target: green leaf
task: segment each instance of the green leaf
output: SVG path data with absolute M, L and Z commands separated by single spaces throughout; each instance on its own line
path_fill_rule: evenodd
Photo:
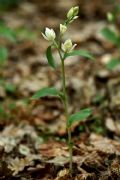
M 106 64 L 107 69 L 112 70 L 119 65 L 120 65 L 120 60 L 118 59 L 113 58 L 110 60 L 111 61 Z
M 6 62 L 8 58 L 8 52 L 7 48 L 3 47 L 0 47 L 0 65 L 4 65 Z
M 118 46 L 119 48 L 120 46 L 120 38 L 117 33 L 112 30 L 108 28 L 104 28 L 104 30 L 103 28 L 101 32 L 103 36 L 114 44 Z
M 55 69 L 56 67 L 55 61 L 52 55 L 52 52 L 51 47 L 50 45 L 47 49 L 46 54 L 47 59 L 50 66 Z
M 16 35 L 14 31 L 5 25 L 4 24 L 0 24 L 0 37 L 2 37 L 8 39 L 9 41 L 16 42 Z
M 59 98 L 59 91 L 57 89 L 53 88 L 44 88 L 40 90 L 35 93 L 32 97 L 32 99 L 37 99 L 47 96 L 58 96 Z
M 15 93 L 16 89 L 16 86 L 14 84 L 8 83 L 6 85 L 5 83 L 5 88 L 6 92 L 11 93 Z
M 70 56 L 74 56 L 76 55 L 80 56 L 91 59 L 93 60 L 94 58 L 92 54 L 85 50 L 75 50 L 69 53 L 67 53 L 65 54 L 65 58 L 66 58 Z
M 79 121 L 85 120 L 90 114 L 91 116 L 92 110 L 89 108 L 85 109 L 84 109 L 76 113 L 71 115 L 72 116 L 69 116 L 67 123 L 67 127 L 70 128 L 73 124 L 74 122 Z

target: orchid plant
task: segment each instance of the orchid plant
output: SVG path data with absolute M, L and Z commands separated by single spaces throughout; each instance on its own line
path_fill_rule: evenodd
M 72 173 L 72 162 L 73 150 L 73 146 L 71 132 L 71 128 L 74 122 L 78 121 L 82 121 L 86 119 L 91 113 L 92 112 L 90 108 L 83 109 L 78 112 L 74 114 L 70 115 L 68 111 L 68 98 L 66 90 L 66 86 L 65 69 L 65 61 L 69 56 L 73 56 L 78 55 L 82 56 L 86 58 L 93 59 L 93 56 L 88 52 L 84 50 L 74 50 L 77 44 L 73 44 L 71 39 L 68 39 L 64 42 L 62 42 L 62 38 L 63 36 L 66 32 L 68 28 L 69 24 L 70 24 L 75 20 L 78 18 L 79 8 L 77 5 L 76 7 L 72 7 L 68 12 L 67 14 L 67 18 L 64 23 L 60 24 L 60 31 L 58 35 L 57 36 L 54 30 L 47 27 L 46 28 L 44 33 L 42 33 L 43 37 L 48 41 L 49 41 L 50 45 L 47 49 L 46 51 L 46 55 L 48 62 L 51 67 L 55 69 L 56 68 L 56 64 L 54 58 L 52 54 L 52 48 L 55 48 L 58 52 L 61 62 L 62 85 L 62 91 L 60 91 L 53 87 L 45 88 L 42 89 L 35 93 L 32 97 L 32 99 L 38 99 L 45 96 L 55 96 L 59 97 L 62 101 L 64 105 L 65 114 L 66 120 L 66 127 L 68 135 L 68 139 L 69 157 L 69 168 L 71 175 Z

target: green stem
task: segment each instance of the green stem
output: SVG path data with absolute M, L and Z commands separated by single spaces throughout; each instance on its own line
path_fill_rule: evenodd
M 69 116 L 68 111 L 68 102 L 66 90 L 66 85 L 65 70 L 64 59 L 61 54 L 60 50 L 58 48 L 58 50 L 60 57 L 61 61 L 62 73 L 62 84 L 64 97 L 63 100 L 65 111 L 66 121 L 67 121 Z M 69 168 L 71 175 L 72 173 L 72 158 L 73 150 L 72 143 L 71 132 L 71 128 L 68 128 L 67 126 L 68 140 L 69 154 L 70 155 L 69 164 Z

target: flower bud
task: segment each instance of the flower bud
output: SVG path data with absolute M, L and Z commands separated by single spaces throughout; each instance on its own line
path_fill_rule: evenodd
M 79 12 L 79 6 L 75 6 L 77 7 L 74 7 L 74 16 L 77 16 Z
M 71 39 L 67 39 L 69 40 L 66 40 L 64 44 L 62 44 L 62 50 L 66 53 L 70 52 L 74 49 L 77 44 L 74 44 L 73 46 Z
M 107 14 L 107 18 L 109 22 L 112 22 L 114 19 L 114 17 L 112 13 L 108 12 Z
M 77 5 L 76 7 L 72 7 L 68 12 L 67 14 L 67 18 L 70 19 L 78 15 L 79 11 L 79 7 Z
M 45 30 L 45 34 L 42 33 L 43 36 L 46 40 L 50 41 L 54 41 L 54 40 L 56 37 L 56 35 L 53 29 L 46 28 Z
M 66 32 L 67 28 L 65 25 L 60 24 L 60 34 L 62 35 Z
M 73 7 L 68 11 L 67 16 L 67 18 L 70 19 L 73 17 L 74 12 L 74 8 Z

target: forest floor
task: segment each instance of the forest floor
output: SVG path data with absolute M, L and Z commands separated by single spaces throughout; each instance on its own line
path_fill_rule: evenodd
M 89 107 L 93 109 L 93 114 L 83 123 L 76 123 L 72 129 L 72 136 L 74 144 L 73 149 L 73 178 L 69 173 L 69 155 L 67 143 L 66 122 L 62 103 L 55 97 L 45 98 L 35 101 L 29 101 L 29 98 L 38 90 L 44 87 L 53 86 L 60 90 L 61 89 L 60 72 L 61 72 L 60 61 L 55 50 L 54 55 L 58 67 L 55 71 L 48 66 L 45 55 L 45 51 L 48 45 L 41 35 L 41 31 L 46 27 L 50 27 L 58 31 L 59 25 L 64 19 L 68 10 L 73 6 L 80 1 L 56 1 L 51 4 L 48 0 L 41 2 L 37 1 L 23 2 L 17 7 L 1 13 L 0 18 L 10 28 L 16 32 L 17 41 L 11 41 L 0 37 L 0 43 L 9 49 L 9 58 L 7 63 L 4 67 L 0 69 L 1 73 L 0 82 L 0 160 L 0 179 L 7 180 L 71 180 L 69 179 L 80 180 L 90 179 L 97 180 L 105 180 L 120 179 L 120 64 L 113 69 L 106 65 L 112 57 L 118 57 L 119 53 L 115 46 L 101 35 L 101 30 L 105 27 L 110 26 L 106 20 L 106 12 L 112 7 L 105 4 L 94 0 L 94 3 L 80 3 L 80 17 L 75 23 L 71 25 L 68 31 L 65 35 L 64 39 L 71 38 L 73 42 L 78 44 L 77 49 L 85 49 L 89 51 L 95 56 L 96 60 L 92 61 L 87 59 L 78 57 L 70 58 L 65 62 L 67 87 L 67 91 L 69 96 L 69 113 L 72 113 L 83 108 Z

